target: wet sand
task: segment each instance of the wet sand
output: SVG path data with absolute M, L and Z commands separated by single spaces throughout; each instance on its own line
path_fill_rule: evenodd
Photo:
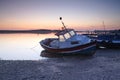
M 100 49 L 98 50 L 97 50 L 95 55 L 90 57 L 78 55 L 70 56 L 45 56 L 49 58 L 46 59 L 40 60 L 31 61 L 33 60 L 23 61 L 15 60 L 17 61 L 7 60 L 0 60 L 0 80 L 120 80 L 120 50 L 118 49 Z

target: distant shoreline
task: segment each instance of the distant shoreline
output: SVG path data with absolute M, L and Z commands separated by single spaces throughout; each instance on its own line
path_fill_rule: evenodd
M 55 33 L 60 31 L 62 30 L 56 30 L 42 29 L 38 29 L 34 30 L 0 30 L 0 34 L 4 34 L 15 33 L 29 33 L 42 34 Z M 116 33 L 120 33 L 120 29 L 118 30 L 100 30 L 88 31 L 89 30 L 83 31 L 77 31 L 75 32 L 79 32 L 84 34 L 84 32 L 87 34 L 97 34 L 107 32 Z
M 40 34 L 38 33 L 43 34 L 50 33 L 60 31 L 58 30 L 53 30 L 43 29 L 39 29 L 37 30 L 0 30 L 0 34 L 11 33 L 33 33 Z

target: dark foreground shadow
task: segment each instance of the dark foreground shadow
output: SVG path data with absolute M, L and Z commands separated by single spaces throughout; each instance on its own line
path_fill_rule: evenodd
M 117 49 L 115 49 L 111 48 L 113 49 L 107 48 L 101 48 L 97 49 L 95 56 L 98 57 L 111 57 L 109 58 L 113 57 L 116 58 L 114 57 L 119 57 L 120 55 L 120 49 L 115 48 Z
M 86 59 L 93 58 L 93 56 L 90 56 L 78 54 L 66 54 L 68 55 L 62 54 L 58 54 L 50 53 L 44 50 L 40 53 L 41 58 L 42 57 L 51 58 L 64 58 L 62 57 L 67 58 L 77 58 Z

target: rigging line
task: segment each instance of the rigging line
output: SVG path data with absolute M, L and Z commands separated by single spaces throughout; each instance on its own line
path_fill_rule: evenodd
M 39 44 L 38 44 L 33 47 L 29 49 L 31 49 L 36 48 Z
M 35 47 L 29 48 L 39 56 L 41 55 L 34 49 L 38 46 L 40 45 L 38 43 L 37 45 L 33 46 Z

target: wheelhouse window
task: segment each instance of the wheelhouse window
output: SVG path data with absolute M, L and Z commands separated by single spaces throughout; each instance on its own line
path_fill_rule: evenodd
M 64 33 L 65 39 L 69 39 L 71 37 L 69 33 L 66 33 L 65 35 Z
M 75 32 L 74 31 L 70 31 L 71 36 L 75 35 Z
M 61 36 L 60 34 L 59 39 L 60 42 L 64 42 L 65 40 L 64 36 L 62 34 Z

